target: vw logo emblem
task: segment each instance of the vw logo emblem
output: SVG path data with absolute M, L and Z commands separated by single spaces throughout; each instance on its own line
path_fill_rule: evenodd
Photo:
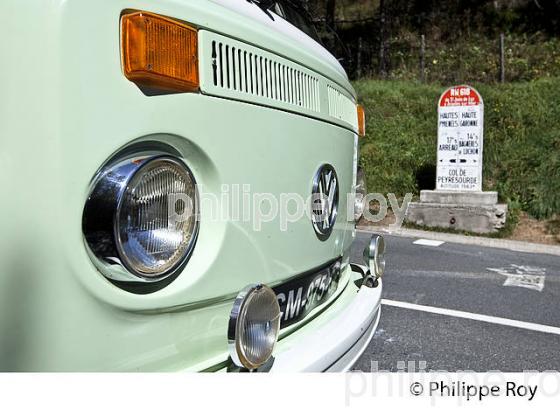
M 315 175 L 313 182 L 311 207 L 312 205 L 311 213 L 313 226 L 316 233 L 320 240 L 326 240 L 330 235 L 336 220 L 339 195 L 338 179 L 335 169 L 329 164 L 324 164 L 319 169 Z

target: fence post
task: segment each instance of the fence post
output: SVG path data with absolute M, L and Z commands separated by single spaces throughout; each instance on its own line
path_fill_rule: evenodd
M 505 38 L 504 33 L 501 33 L 500 36 L 500 81 L 501 83 L 505 83 Z
M 327 26 L 329 26 L 332 30 L 336 30 L 335 25 L 336 4 L 336 0 L 327 0 L 326 9 L 326 14 L 325 18 Z
M 357 61 L 357 65 L 356 72 L 358 78 L 361 78 L 362 74 L 362 38 L 361 35 L 358 39 Z
M 423 33 L 421 36 L 420 61 L 420 82 L 423 83 L 425 82 L 425 36 Z
M 379 5 L 380 18 L 379 47 L 379 74 L 381 78 L 386 78 L 386 56 L 385 54 L 386 40 L 385 41 L 386 28 L 385 0 L 380 0 Z

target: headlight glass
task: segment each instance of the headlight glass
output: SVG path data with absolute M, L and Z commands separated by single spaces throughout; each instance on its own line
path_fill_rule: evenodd
M 196 223 L 196 189 L 194 179 L 186 167 L 177 160 L 170 158 L 157 158 L 146 163 L 134 174 L 125 191 L 118 208 L 116 221 L 117 248 L 125 266 L 137 274 L 148 276 L 155 276 L 164 274 L 179 264 L 187 253 L 194 236 Z

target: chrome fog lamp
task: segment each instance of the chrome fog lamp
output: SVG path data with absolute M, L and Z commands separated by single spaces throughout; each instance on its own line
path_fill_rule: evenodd
M 156 281 L 173 274 L 185 261 L 193 249 L 198 227 L 198 207 L 195 181 L 191 172 L 181 160 L 172 156 L 162 155 L 127 158 L 111 165 L 101 172 L 95 181 L 83 212 L 83 232 L 88 246 L 101 264 L 121 266 L 121 269 L 101 270 L 105 275 L 117 281 Z
M 235 300 L 230 316 L 228 328 L 228 342 L 230 355 L 235 365 L 251 370 L 257 369 L 263 365 L 271 358 L 280 330 L 280 308 L 274 291 L 265 285 L 260 284 L 249 286 L 240 292 Z
M 375 276 L 375 278 L 379 278 L 383 276 L 385 269 L 385 242 L 383 237 L 379 235 L 374 234 L 365 248 L 363 252 L 363 258 L 364 262 L 370 270 L 370 274 Z
M 365 201 L 365 197 L 367 194 L 367 189 L 365 176 L 363 170 L 360 168 L 358 168 L 356 176 L 355 194 L 354 203 L 354 218 L 355 222 L 358 222 L 362 216 L 366 205 Z

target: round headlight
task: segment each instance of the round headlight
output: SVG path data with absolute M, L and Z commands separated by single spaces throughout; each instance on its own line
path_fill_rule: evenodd
M 230 354 L 234 363 L 238 366 L 251 370 L 257 369 L 268 361 L 272 355 L 278 337 L 280 326 L 280 308 L 275 293 L 268 287 L 264 285 L 252 285 L 240 292 L 235 301 L 231 312 L 228 330 L 228 338 Z
M 193 175 L 183 162 L 171 156 L 152 156 L 126 159 L 106 169 L 97 179 L 84 209 L 83 228 L 87 243 L 97 258 L 108 264 L 118 264 L 135 276 L 126 278 L 110 269 L 107 276 L 116 280 L 133 281 L 135 277 L 144 281 L 159 280 L 173 273 L 189 256 L 196 239 L 198 224 L 198 210 L 196 184 Z

